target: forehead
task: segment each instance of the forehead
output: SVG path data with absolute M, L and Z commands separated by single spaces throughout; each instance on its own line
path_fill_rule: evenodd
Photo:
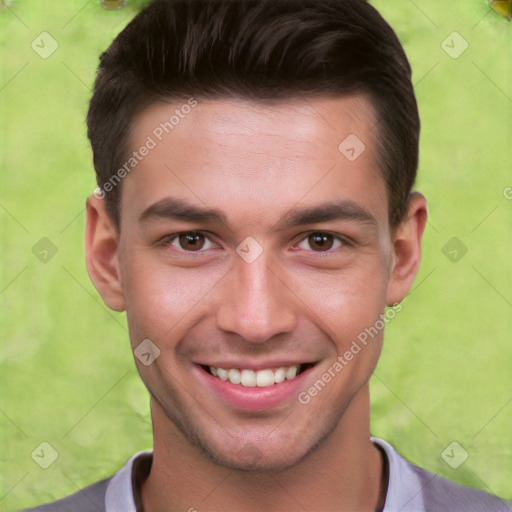
M 284 214 L 287 208 L 300 201 L 306 206 L 322 200 L 349 199 L 382 207 L 386 213 L 385 187 L 377 163 L 375 132 L 375 113 L 369 101 L 363 95 L 338 98 L 302 98 L 284 101 L 257 102 L 239 99 L 187 100 L 153 104 L 133 119 L 129 148 L 145 154 L 123 183 L 121 212 L 133 215 L 168 195 L 184 197 L 190 201 L 216 208 L 242 207 L 249 217 L 261 219 L 269 214 L 269 205 L 273 204 L 272 212 L 277 216 Z
M 255 156 L 262 153 L 262 143 L 269 142 L 275 147 L 277 136 L 282 151 L 274 153 L 276 158 L 292 156 L 327 158 L 337 157 L 340 140 L 349 128 L 363 137 L 373 136 L 375 121 L 375 113 L 369 99 L 361 95 L 344 97 L 307 97 L 285 100 L 250 101 L 245 99 L 196 100 L 192 98 L 166 103 L 157 103 L 150 105 L 132 121 L 131 142 L 134 147 L 148 135 L 152 135 L 157 142 L 172 143 L 172 139 L 187 138 L 190 146 L 202 146 L 206 143 L 218 144 L 221 138 L 227 142 L 233 137 L 240 142 Z M 271 153 L 264 151 L 265 158 L 272 158 Z M 193 136 L 201 134 L 201 139 Z

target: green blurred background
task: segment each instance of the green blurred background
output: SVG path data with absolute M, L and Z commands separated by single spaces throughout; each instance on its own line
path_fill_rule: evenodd
M 85 269 L 83 245 L 85 199 L 95 185 L 84 120 L 99 55 L 137 11 L 140 2 L 130 2 L 119 12 L 107 12 L 94 0 L 16 0 L 0 3 L 0 187 L 1 271 L 0 433 L 1 445 L 0 509 L 10 510 L 56 499 L 115 472 L 134 452 L 152 447 L 148 396 L 137 375 L 130 351 L 124 315 L 108 311 L 90 282 Z M 408 459 L 447 478 L 512 499 L 512 179 L 512 24 L 493 14 L 484 0 L 376 0 L 372 1 L 396 30 L 411 60 L 422 122 L 421 159 L 417 187 L 429 198 L 430 218 L 425 236 L 423 264 L 418 279 L 401 312 L 387 327 L 384 352 L 372 382 L 372 434 L 389 440 Z M 36 463 L 42 441 L 50 444 L 59 456 L 46 470 Z

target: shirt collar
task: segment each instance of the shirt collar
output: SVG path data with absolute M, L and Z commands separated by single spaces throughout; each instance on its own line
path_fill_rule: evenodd
M 423 499 L 422 484 L 417 473 L 413 471 L 413 466 L 402 458 L 396 450 L 387 442 L 379 438 L 371 437 L 372 442 L 382 448 L 387 456 L 389 473 L 387 494 L 383 512 L 390 512 L 399 511 L 404 512 L 413 511 L 420 512 L 425 510 Z
M 424 510 L 422 502 L 422 487 L 419 477 L 412 469 L 411 465 L 404 460 L 389 443 L 381 439 L 372 437 L 372 442 L 382 448 L 388 460 L 389 476 L 387 494 L 383 512 L 390 512 L 400 510 L 404 512 L 408 510 Z M 152 451 L 144 451 L 136 454 L 129 459 L 123 467 L 111 479 L 107 488 L 105 498 L 106 512 L 137 512 L 134 499 L 133 482 L 141 481 L 133 473 L 134 463 L 138 458 L 152 456 Z
M 152 456 L 152 451 L 144 451 L 136 454 L 129 459 L 126 463 L 111 479 L 107 487 L 105 498 L 105 508 L 106 512 L 137 512 L 134 499 L 134 491 L 132 482 L 139 480 L 134 478 L 133 471 L 134 462 L 141 457 L 148 456 Z

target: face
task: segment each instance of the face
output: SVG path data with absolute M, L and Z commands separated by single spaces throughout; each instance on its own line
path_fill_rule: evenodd
M 388 202 L 384 183 L 377 166 L 374 111 L 363 97 L 304 99 L 264 104 L 238 100 L 199 101 L 193 108 L 183 109 L 181 103 L 151 105 L 134 120 L 130 142 L 133 150 L 154 145 L 122 182 L 120 233 L 107 244 L 97 231 L 112 232 L 101 200 L 91 197 L 90 214 L 88 261 L 90 274 L 109 306 L 126 310 L 132 347 L 137 355 L 142 340 L 146 361 L 135 360 L 142 378 L 153 397 L 155 429 L 169 433 L 178 432 L 215 462 L 239 469 L 284 469 L 298 462 L 329 436 L 339 431 L 355 397 L 365 388 L 378 359 L 382 343 L 382 329 L 357 351 L 353 344 L 365 329 L 375 325 L 387 305 L 403 298 L 416 269 L 410 253 L 391 231 L 388 220 Z M 160 128 L 177 109 L 183 114 L 168 134 Z M 108 268 L 102 281 L 98 278 L 95 260 L 102 252 Z M 349 148 L 339 145 L 351 134 Z

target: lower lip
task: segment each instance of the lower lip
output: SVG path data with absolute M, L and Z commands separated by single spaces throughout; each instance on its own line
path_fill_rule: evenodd
M 224 381 L 219 378 L 215 377 L 198 365 L 194 365 L 193 370 L 197 375 L 201 383 L 217 395 L 232 408 L 250 411 L 264 411 L 275 407 L 290 399 L 291 396 L 296 397 L 300 389 L 304 387 L 304 382 L 314 367 L 309 368 L 302 372 L 292 380 L 285 380 L 284 382 L 265 387 L 246 387 L 234 384 L 228 381 Z

